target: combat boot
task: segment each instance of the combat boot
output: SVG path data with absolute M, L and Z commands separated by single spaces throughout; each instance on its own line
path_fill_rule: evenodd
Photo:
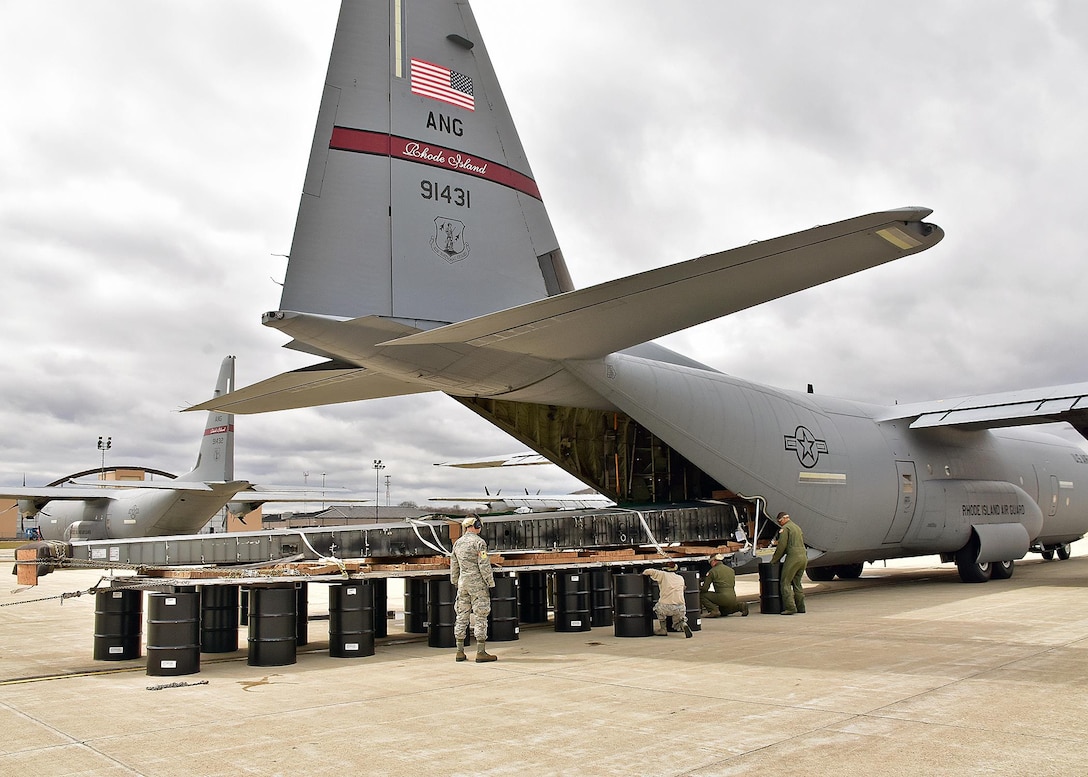
M 462 662 L 467 660 L 464 648 L 464 640 L 457 640 L 457 650 L 455 658 L 456 662 Z
M 667 628 L 664 621 L 660 620 L 655 620 L 655 629 L 653 633 L 656 636 L 668 636 Z
M 746 602 L 741 602 L 741 612 L 743 618 L 749 615 L 749 604 Z
M 478 644 L 475 660 L 476 663 L 481 663 L 497 661 L 499 657 L 487 653 L 485 649 L 485 642 L 481 640 Z
M 682 624 L 682 629 L 686 638 L 692 638 L 693 634 L 691 629 L 685 620 Z

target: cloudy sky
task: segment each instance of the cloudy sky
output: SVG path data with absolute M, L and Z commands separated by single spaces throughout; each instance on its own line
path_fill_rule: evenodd
M 478 0 L 473 6 L 575 282 L 579 287 L 871 211 L 908 205 L 929 206 L 948 237 L 931 251 L 671 336 L 664 343 L 729 373 L 769 384 L 886 404 L 1088 380 L 1088 276 L 1084 262 L 1088 204 L 1088 4 L 1051 0 L 948 0 L 904 8 L 868 0 L 774 3 Z M 208 398 L 223 355 L 237 354 L 240 386 L 314 361 L 282 347 L 284 337 L 260 325 L 261 312 L 276 309 L 288 251 L 339 3 L 334 0 L 50 0 L 5 0 L 0 6 L 0 286 L 3 292 L 0 485 L 38 485 L 99 464 L 98 435 L 114 438 L 106 464 L 139 464 L 181 473 L 193 466 L 204 417 L 177 411 Z M 384 460 L 393 502 L 491 487 L 572 490 L 580 484 L 549 466 L 478 474 L 433 467 L 433 462 L 520 450 L 519 445 L 446 397 L 429 395 L 237 418 L 236 475 L 269 484 L 328 482 L 365 491 L 374 487 L 373 458 Z

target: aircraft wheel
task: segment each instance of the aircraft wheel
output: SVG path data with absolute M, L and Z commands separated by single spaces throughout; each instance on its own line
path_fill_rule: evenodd
M 811 581 L 816 582 L 828 582 L 833 580 L 836 572 L 836 567 L 832 566 L 825 566 L 823 567 L 811 567 L 806 570 L 806 574 Z
M 1059 546 L 1058 546 L 1056 550 L 1057 556 L 1060 560 L 1066 560 L 1070 558 L 1071 554 L 1071 548 L 1069 543 L 1065 543 Z
M 1014 560 L 995 562 L 991 564 L 991 579 L 1007 579 L 1012 577 L 1014 572 Z
M 1041 552 L 1042 558 L 1049 561 L 1054 559 L 1054 555 L 1055 555 L 1053 550 L 1046 550 Z
M 864 569 L 864 562 L 839 566 L 836 571 L 840 579 L 859 579 Z
M 972 534 L 972 538 L 966 546 L 956 553 L 955 560 L 961 581 L 967 583 L 980 583 L 987 582 L 991 575 L 991 566 L 989 562 L 984 563 L 977 561 L 980 549 L 977 537 Z

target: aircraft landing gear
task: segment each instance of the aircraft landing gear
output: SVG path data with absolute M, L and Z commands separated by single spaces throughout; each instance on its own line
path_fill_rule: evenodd
M 1063 543 L 1056 548 L 1057 557 L 1061 560 L 1066 560 L 1070 558 L 1071 552 L 1070 543 Z
M 1014 572 L 1014 565 L 1016 563 L 1012 560 L 991 563 L 991 579 L 1006 579 L 1011 578 Z
M 988 561 L 984 563 L 978 561 L 980 546 L 978 538 L 972 531 L 972 536 L 967 545 L 955 554 L 955 562 L 962 582 L 969 583 L 978 583 L 987 582 L 991 576 L 991 565 Z

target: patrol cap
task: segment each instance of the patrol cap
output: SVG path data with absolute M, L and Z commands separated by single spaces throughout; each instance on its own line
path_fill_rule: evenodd
M 666 563 L 663 567 L 665 571 L 673 572 L 677 571 L 678 568 L 675 562 Z

